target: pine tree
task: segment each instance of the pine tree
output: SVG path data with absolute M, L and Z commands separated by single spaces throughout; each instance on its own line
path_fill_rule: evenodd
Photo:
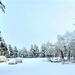
M 39 57 L 39 49 L 37 45 L 35 43 L 34 45 L 34 57 Z
M 24 47 L 23 46 L 22 53 L 24 58 L 26 58 L 28 55 L 27 49 Z
M 41 48 L 40 57 L 45 57 L 46 55 L 46 49 L 45 44 L 42 44 Z
M 29 52 L 29 57 L 34 57 L 34 49 L 32 44 Z
M 2 36 L 1 38 L 1 30 L 0 32 L 0 55 L 6 55 L 6 54 L 8 50 L 7 45 L 4 40 Z
M 33 46 L 32 44 L 29 52 L 29 57 L 39 57 L 39 49 L 37 45 L 35 43 Z
M 9 53 L 9 57 L 11 57 L 12 58 L 14 53 L 13 50 L 12 46 L 10 44 L 8 47 Z
M 16 46 L 14 48 L 14 57 L 18 57 L 18 50 Z

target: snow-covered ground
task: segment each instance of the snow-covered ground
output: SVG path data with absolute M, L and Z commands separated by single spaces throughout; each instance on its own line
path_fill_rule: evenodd
M 75 64 L 73 63 L 69 64 L 55 63 L 48 62 L 46 58 L 25 58 L 24 60 L 23 58 L 23 63 L 21 63 L 14 65 L 9 65 L 7 61 L 6 63 L 4 62 L 5 63 L 0 63 L 0 75 L 75 75 Z M 10 59 L 13 60 L 15 59 Z

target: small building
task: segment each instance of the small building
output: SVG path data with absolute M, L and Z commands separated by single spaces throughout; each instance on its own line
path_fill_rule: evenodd
M 0 56 L 0 62 L 6 62 L 6 57 L 4 56 Z

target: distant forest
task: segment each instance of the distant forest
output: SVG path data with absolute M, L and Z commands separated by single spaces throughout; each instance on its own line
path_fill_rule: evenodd
M 63 35 L 58 35 L 57 40 L 57 42 L 53 44 L 51 42 L 47 42 L 47 43 L 41 45 L 41 48 L 37 47 L 39 46 L 35 44 L 33 46 L 33 43 L 28 51 L 26 48 L 26 47 L 21 48 L 23 49 L 19 49 L 15 46 L 13 49 L 12 45 L 7 45 L 2 37 L 0 37 L 1 47 L 0 45 L 0 55 L 4 55 L 8 58 L 13 58 L 20 57 L 27 58 L 31 58 L 46 57 L 50 57 L 48 58 L 53 57 L 61 57 L 63 60 L 66 56 L 69 61 L 72 56 L 74 60 L 75 58 L 75 31 L 71 32 L 67 32 Z M 3 44 L 4 46 L 3 48 L 2 46 Z

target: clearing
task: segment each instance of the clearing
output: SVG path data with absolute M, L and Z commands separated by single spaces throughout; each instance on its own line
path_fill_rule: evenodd
M 52 63 L 47 61 L 47 58 L 24 58 L 23 61 L 23 63 L 21 63 L 14 65 L 9 65 L 8 62 L 0 63 L 0 75 L 72 75 L 70 74 L 75 75 L 75 64 L 73 63 L 68 64 L 56 63 Z M 9 60 L 13 60 L 15 59 L 11 59 Z

